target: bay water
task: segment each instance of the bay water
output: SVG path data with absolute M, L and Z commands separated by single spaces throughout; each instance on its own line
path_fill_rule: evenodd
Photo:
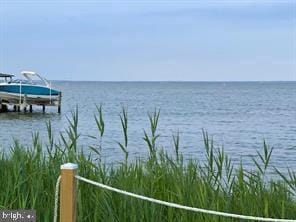
M 119 115 L 123 106 L 128 109 L 128 148 L 131 158 L 146 158 L 148 154 L 148 149 L 143 139 L 143 130 L 149 130 L 149 121 L 147 113 L 152 112 L 156 109 L 160 109 L 159 127 L 157 131 L 160 135 L 157 145 L 173 155 L 173 146 L 172 135 L 180 132 L 180 150 L 183 154 L 185 159 L 194 158 L 203 159 L 204 150 L 203 145 L 202 130 L 207 131 L 217 147 L 224 147 L 226 153 L 237 163 L 243 161 L 245 165 L 253 166 L 252 157 L 256 157 L 256 150 L 262 150 L 264 140 L 274 149 L 272 157 L 272 164 L 279 168 L 290 168 L 296 171 L 296 82 L 84 82 L 56 81 L 52 83 L 54 87 L 61 90 L 63 94 L 62 103 L 62 113 L 58 115 L 56 107 L 48 107 L 43 115 L 41 107 L 34 107 L 33 113 L 0 113 L 0 149 L 8 151 L 14 139 L 18 140 L 23 144 L 30 145 L 32 141 L 32 134 L 37 131 L 45 144 L 47 140 L 46 122 L 51 121 L 55 137 L 59 138 L 59 133 L 63 133 L 68 124 L 67 119 L 77 107 L 79 114 L 79 120 L 78 129 L 80 134 L 79 143 L 85 153 L 91 152 L 88 146 L 98 144 L 98 141 L 89 136 L 98 136 L 94 117 L 96 106 L 102 104 L 105 122 L 105 133 L 102 143 L 102 150 L 103 160 L 110 163 L 122 160 L 124 156 L 117 143 L 123 141 L 123 135 Z

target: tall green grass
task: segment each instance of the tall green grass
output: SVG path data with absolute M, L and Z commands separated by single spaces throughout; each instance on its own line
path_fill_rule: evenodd
M 224 152 L 223 148 L 216 148 L 207 133 L 203 132 L 205 155 L 206 161 L 201 162 L 195 158 L 185 162 L 180 152 L 179 133 L 173 134 L 172 139 L 174 152 L 169 154 L 158 146 L 159 134 L 157 130 L 160 111 L 156 110 L 148 115 L 150 129 L 143 131 L 143 137 L 150 155 L 144 160 L 129 160 L 128 139 L 128 111 L 124 107 L 119 115 L 124 139 L 115 143 L 122 152 L 125 161 L 113 166 L 102 162 L 101 157 L 105 128 L 103 106 L 98 106 L 95 120 L 98 131 L 97 136 L 92 138 L 97 139 L 97 145 L 89 147 L 89 151 L 83 151 L 79 148 L 78 141 L 80 137 L 78 130 L 78 111 L 76 110 L 68 120 L 70 126 L 63 132 L 58 135 L 54 134 L 50 122 L 46 125 L 48 134 L 48 141 L 41 141 L 37 132 L 32 137 L 32 143 L 29 147 L 23 145 L 17 140 L 11 146 L 8 152 L 2 152 L 0 159 L 0 209 L 36 209 L 39 221 L 53 221 L 54 193 L 55 183 L 60 171 L 60 165 L 66 162 L 74 162 L 79 164 L 79 175 L 106 184 L 135 193 L 159 199 L 196 207 L 241 214 L 279 218 L 296 218 L 296 175 L 293 171 L 283 172 L 270 167 L 272 151 L 264 141 L 262 150 L 253 161 L 255 169 L 249 170 L 241 164 L 235 167 L 230 157 Z M 79 181 L 78 188 L 78 221 L 206 221 L 240 221 L 232 219 L 184 211 L 138 200 L 100 189 Z M 277 179 L 268 179 L 267 170 L 271 170 L 278 174 Z

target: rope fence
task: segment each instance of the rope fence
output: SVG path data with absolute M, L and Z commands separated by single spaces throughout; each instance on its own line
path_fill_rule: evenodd
M 148 197 L 130 192 L 109 186 L 80 176 L 76 175 L 77 165 L 69 163 L 61 166 L 61 176 L 57 179 L 55 198 L 54 222 L 57 222 L 57 208 L 59 194 L 58 189 L 61 180 L 61 185 L 60 189 L 61 191 L 60 222 L 66 222 L 64 221 L 75 222 L 76 220 L 76 180 L 79 180 L 94 186 L 110 191 L 135 198 L 153 203 L 175 208 L 189 211 L 197 213 L 201 213 L 216 216 L 220 216 L 224 217 L 254 221 L 284 222 L 296 222 L 296 219 L 281 219 L 260 217 L 244 215 L 223 212 L 192 207 L 179 204 L 156 199 L 154 198 Z M 71 191 L 75 191 L 75 193 L 67 192 L 63 194 L 63 191 Z M 70 181 L 66 181 L 66 179 L 70 179 Z M 74 203 L 68 202 L 70 201 L 74 201 Z M 69 178 L 69 174 L 71 178 Z M 71 220 L 68 219 L 71 218 Z
M 57 222 L 58 212 L 58 207 L 59 193 L 59 189 L 61 178 L 61 176 L 59 176 L 56 183 L 55 190 L 55 195 L 54 210 L 54 222 Z

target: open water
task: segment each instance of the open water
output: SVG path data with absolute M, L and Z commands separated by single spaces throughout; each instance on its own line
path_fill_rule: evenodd
M 128 133 L 129 137 L 128 149 L 132 158 L 139 157 L 146 158 L 148 149 L 143 140 L 143 130 L 150 128 L 147 113 L 152 111 L 156 108 L 160 108 L 159 131 L 160 137 L 157 144 L 173 154 L 172 141 L 172 134 L 180 131 L 180 149 L 186 159 L 191 158 L 203 158 L 203 151 L 202 129 L 206 130 L 214 140 L 216 146 L 223 146 L 227 154 L 238 164 L 241 160 L 249 166 L 253 165 L 251 158 L 256 155 L 256 150 L 261 150 L 264 138 L 273 149 L 272 164 L 278 168 L 289 167 L 296 171 L 296 82 L 75 82 L 61 81 L 53 83 L 54 87 L 63 91 L 62 115 L 57 114 L 57 108 L 47 108 L 45 115 L 40 108 L 34 107 L 34 113 L 0 113 L 0 148 L 7 151 L 15 138 L 24 144 L 30 145 L 32 133 L 37 131 L 45 144 L 47 139 L 46 123 L 50 118 L 57 139 L 67 126 L 67 116 L 71 117 L 71 113 L 77 106 L 79 111 L 79 122 L 80 144 L 85 153 L 90 152 L 88 145 L 96 145 L 98 141 L 88 136 L 98 136 L 98 132 L 94 119 L 97 104 L 103 104 L 105 123 L 105 134 L 102 141 L 103 149 L 103 160 L 112 163 L 123 159 L 123 154 L 115 141 L 122 141 L 123 137 L 119 115 L 122 106 L 128 107 L 129 123 Z

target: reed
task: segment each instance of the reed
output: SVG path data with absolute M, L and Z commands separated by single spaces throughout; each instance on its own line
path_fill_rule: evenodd
M 185 160 L 180 152 L 180 137 L 178 132 L 172 136 L 174 156 L 161 149 L 157 142 L 158 135 L 157 128 L 160 110 L 149 113 L 150 129 L 144 131 L 143 139 L 146 143 L 150 155 L 144 160 L 127 161 L 128 155 L 128 119 L 127 110 L 123 108 L 120 116 L 123 132 L 123 142 L 118 142 L 125 160 L 120 164 L 113 165 L 102 163 L 101 158 L 102 140 L 106 129 L 103 117 L 103 107 L 99 106 L 95 115 L 95 119 L 98 129 L 97 140 L 99 145 L 90 147 L 89 152 L 82 151 L 77 143 L 80 137 L 78 130 L 79 115 L 77 109 L 69 119 L 69 127 L 62 133 L 54 136 L 50 122 L 46 125 L 48 133 L 48 141 L 41 141 L 37 132 L 33 134 L 31 146 L 25 146 L 15 140 L 8 152 L 2 152 L 0 158 L 0 209 L 36 209 L 39 221 L 53 221 L 54 191 L 55 183 L 60 171 L 60 165 L 69 161 L 79 163 L 79 174 L 84 177 L 132 192 L 160 199 L 196 207 L 248 215 L 281 218 L 296 218 L 296 174 L 291 169 L 284 173 L 269 165 L 272 157 L 272 150 L 264 140 L 263 149 L 254 160 L 254 170 L 248 170 L 242 164 L 235 166 L 222 148 L 215 147 L 213 141 L 204 130 L 203 135 L 206 161 L 201 162 L 197 159 Z M 162 206 L 150 203 L 102 190 L 84 183 L 79 183 L 77 196 L 78 204 L 78 221 L 139 221 L 240 221 L 232 219 L 194 213 Z M 270 179 L 267 173 L 269 169 L 277 174 L 277 179 Z

